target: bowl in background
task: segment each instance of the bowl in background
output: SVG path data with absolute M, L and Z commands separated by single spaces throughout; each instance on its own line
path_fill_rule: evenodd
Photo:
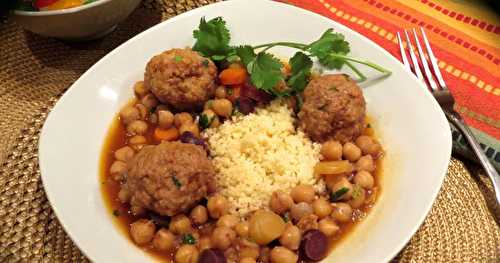
M 89 40 L 101 37 L 113 31 L 118 23 L 124 20 L 137 7 L 141 0 L 99 0 L 94 2 L 73 8 L 49 11 L 28 11 L 14 10 L 11 15 L 15 21 L 25 29 L 34 33 L 44 36 L 57 38 L 65 40 Z

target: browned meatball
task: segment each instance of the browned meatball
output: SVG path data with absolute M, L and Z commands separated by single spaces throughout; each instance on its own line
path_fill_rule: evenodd
M 216 85 L 215 81 L 217 73 L 217 69 L 214 63 L 195 52 L 190 49 L 171 49 L 153 57 L 147 64 L 144 79 L 144 83 L 147 89 L 151 90 L 158 100 L 179 110 L 189 110 L 201 108 L 206 101 L 214 96 Z
M 141 149 L 130 162 L 128 166 L 126 182 L 123 187 L 129 191 L 131 197 L 130 202 L 131 206 L 146 208 L 154 211 L 161 215 L 172 216 L 184 212 L 186 212 L 211 191 L 213 183 L 215 171 L 203 148 L 196 145 L 177 142 L 165 142 L 155 146 L 147 146 Z
M 314 140 L 322 142 L 331 139 L 339 141 L 343 143 L 354 139 L 361 134 L 364 127 L 365 111 L 365 101 L 361 90 L 353 80 L 342 74 L 337 74 L 333 75 L 324 75 L 310 81 L 304 92 L 304 103 L 298 115 L 301 128 Z

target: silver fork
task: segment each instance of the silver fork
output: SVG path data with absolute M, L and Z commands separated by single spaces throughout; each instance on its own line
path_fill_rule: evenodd
M 408 60 L 401 36 L 397 31 L 397 36 L 402 57 L 402 60 L 405 66 L 410 72 L 412 67 L 418 79 L 423 81 L 427 80 L 430 90 L 440 105 L 449 121 L 453 123 L 462 133 L 491 180 L 494 187 L 497 203 L 500 206 L 500 176 L 488 159 L 482 150 L 479 144 L 468 127 L 464 123 L 462 118 L 454 109 L 454 98 L 452 97 L 442 76 L 438 64 L 424 30 L 421 26 L 420 28 L 421 34 L 423 39 L 431 67 L 430 67 L 421 44 L 416 30 L 412 29 L 413 36 L 415 45 L 418 52 L 421 64 L 423 68 L 423 74 L 420 68 L 419 62 L 415 54 L 407 29 L 404 32 L 412 66 Z M 432 73 L 434 73 L 437 83 L 435 81 Z

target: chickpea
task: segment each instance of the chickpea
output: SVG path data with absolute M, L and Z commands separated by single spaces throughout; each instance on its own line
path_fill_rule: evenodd
M 164 251 L 168 251 L 173 249 L 175 245 L 175 235 L 166 229 L 162 228 L 155 234 L 153 241 L 153 245 L 157 250 Z
M 167 129 L 171 128 L 174 122 L 174 116 L 170 111 L 166 110 L 161 110 L 157 112 L 158 118 L 158 123 L 159 127 L 163 129 Z
M 153 124 L 157 124 L 158 122 L 158 117 L 157 113 L 152 113 L 149 117 L 149 122 Z
M 360 135 L 355 141 L 356 145 L 360 148 L 363 154 L 369 154 L 370 152 L 371 146 L 374 142 L 372 138 L 366 135 Z
M 313 187 L 310 185 L 296 185 L 291 191 L 290 195 L 295 202 L 298 203 L 303 202 L 310 203 L 314 200 L 315 196 L 315 192 Z
M 357 171 L 364 171 L 372 172 L 376 169 L 375 164 L 371 155 L 366 155 L 359 158 L 355 165 Z
M 380 157 L 380 156 L 382 152 L 382 147 L 377 143 L 373 143 L 370 147 L 369 151 L 368 153 L 373 156 L 372 157 L 376 158 Z
M 246 221 L 242 221 L 244 222 L 240 222 L 235 226 L 235 230 L 238 235 L 243 238 L 247 238 L 249 234 L 249 223 Z
M 136 120 L 127 125 L 127 132 L 132 135 L 141 135 L 145 134 L 148 128 L 148 126 L 146 122 L 141 120 Z
M 292 197 L 282 191 L 279 190 L 274 192 L 273 191 L 270 201 L 269 205 L 271 210 L 276 213 L 278 214 L 282 214 L 289 210 L 294 203 Z
M 145 119 L 146 119 L 148 113 L 148 109 L 142 104 L 136 104 L 135 107 L 139 112 L 140 114 L 140 118 L 144 120 Z
M 343 154 L 344 158 L 352 162 L 354 162 L 358 160 L 360 158 L 361 154 L 361 150 L 354 144 L 350 142 L 347 142 L 343 147 Z
M 204 110 L 211 109 L 212 109 L 214 100 L 209 100 L 205 102 L 204 106 Z
M 188 217 L 182 214 L 175 216 L 171 219 L 171 221 L 169 225 L 169 229 L 172 233 L 177 234 L 184 234 L 188 233 L 192 231 L 191 223 Z
M 216 224 L 218 227 L 223 226 L 230 228 L 234 228 L 238 223 L 239 219 L 235 216 L 230 214 L 226 214 L 219 218 L 219 219 Z
M 125 203 L 129 202 L 130 198 L 130 193 L 127 188 L 121 187 L 118 193 L 118 199 L 119 199 L 121 203 Z
M 351 198 L 353 189 L 353 186 L 346 177 L 342 177 L 341 179 L 334 184 L 332 188 L 332 192 L 334 193 L 344 188 L 347 188 L 348 190 L 347 192 L 343 194 L 340 198 L 342 200 L 347 200 Z
M 332 210 L 332 208 L 329 201 L 322 197 L 321 197 L 313 201 L 312 205 L 314 212 L 319 218 L 323 218 L 331 214 Z
M 222 99 L 226 98 L 227 92 L 226 93 L 226 88 L 223 86 L 218 86 L 215 91 L 215 97 L 218 99 Z
M 342 156 L 343 147 L 342 146 L 338 141 L 327 141 L 322 145 L 321 152 L 320 152 L 322 156 L 328 160 L 340 160 Z
M 134 135 L 136 136 L 131 137 L 128 142 L 130 146 L 131 145 L 138 145 L 145 144 L 147 143 L 147 139 L 143 136 L 139 135 Z
M 299 228 L 298 227 L 291 224 L 288 224 L 284 232 L 281 236 L 279 240 L 281 245 L 291 250 L 296 250 L 299 248 L 301 240 L 301 232 Z
M 324 233 L 327 236 L 332 236 L 336 233 L 337 233 L 340 228 L 339 227 L 335 222 L 335 221 L 330 218 L 324 218 L 320 220 L 318 226 L 320 231 Z
M 132 106 L 127 106 L 121 110 L 120 113 L 120 119 L 123 124 L 127 125 L 135 121 L 140 119 L 140 113 L 138 109 Z
M 256 260 L 252 258 L 248 257 L 243 257 L 245 258 L 241 258 L 239 262 L 240 263 L 256 263 Z
M 130 160 L 134 155 L 135 154 L 134 150 L 130 147 L 129 146 L 125 146 L 115 151 L 114 155 L 115 159 L 121 161 L 126 162 Z
M 191 210 L 190 217 L 194 224 L 201 225 L 205 223 L 208 219 L 208 215 L 207 210 L 204 206 L 200 205 L 197 206 Z
M 297 204 L 295 204 L 291 207 L 290 214 L 293 219 L 297 221 L 304 217 L 313 213 L 313 209 L 311 205 L 307 203 L 303 202 Z
M 217 99 L 213 101 L 213 103 L 212 108 L 215 113 L 220 116 L 225 117 L 227 118 L 231 116 L 233 109 L 233 107 L 232 102 L 226 99 Z
M 141 207 L 142 206 L 132 205 L 130 208 L 131 211 L 134 216 L 140 216 L 144 214 L 146 212 L 145 208 Z
M 216 194 L 208 199 L 207 207 L 209 213 L 212 218 L 217 219 L 224 215 L 228 212 L 229 208 L 229 204 L 225 197 L 219 194 Z
M 147 94 L 149 91 L 144 84 L 144 82 L 143 81 L 139 81 L 135 83 L 133 88 L 136 95 L 140 98 Z
M 220 126 L 221 124 L 221 123 L 218 116 L 214 116 L 212 119 L 210 124 L 210 128 L 215 128 Z
M 366 198 L 366 193 L 365 189 L 358 185 L 354 185 L 354 189 L 353 191 L 352 198 L 349 202 L 350 206 L 354 208 L 358 208 L 362 206 L 363 205 Z
M 338 202 L 340 203 L 334 203 L 332 204 L 333 208 L 332 217 L 336 220 L 340 222 L 347 222 L 351 220 L 353 211 L 350 205 L 346 203 Z
M 365 171 L 358 171 L 354 177 L 354 183 L 366 189 L 372 189 L 374 185 L 374 179 L 372 175 L 369 172 Z
M 212 234 L 211 239 L 212 245 L 216 248 L 223 250 L 224 250 L 230 247 L 233 241 L 236 237 L 236 233 L 231 229 L 227 227 L 223 226 L 215 228 L 215 229 Z
M 130 233 L 134 242 L 139 245 L 144 245 L 148 243 L 153 239 L 155 232 L 155 226 L 153 222 L 149 220 L 144 219 L 140 219 L 130 225 Z
M 198 262 L 199 252 L 195 245 L 182 245 L 177 251 L 175 255 L 175 262 L 178 263 L 196 263 Z
M 141 98 L 141 102 L 147 109 L 151 109 L 155 108 L 158 104 L 159 103 L 155 96 L 151 93 L 150 93 Z
M 111 166 L 110 169 L 110 174 L 115 175 L 121 175 L 118 177 L 116 178 L 112 177 L 115 179 L 120 179 L 120 176 L 126 171 L 127 167 L 127 165 L 125 162 L 121 161 L 114 161 Z
M 177 128 L 180 128 L 183 124 L 187 123 L 191 123 L 194 122 L 193 118 L 190 113 L 184 112 L 179 113 L 175 114 L 174 119 L 174 123 Z
M 183 134 L 185 132 L 191 132 L 195 137 L 199 137 L 200 135 L 200 131 L 198 126 L 196 123 L 190 122 L 192 123 L 185 123 L 180 126 L 179 130 L 179 134 Z
M 256 244 L 256 243 L 249 241 L 245 239 L 240 239 L 242 244 L 240 247 L 239 252 L 239 257 L 242 258 L 246 257 L 248 258 L 257 259 L 259 255 L 259 245 Z
M 197 245 L 200 251 L 204 251 L 203 250 L 212 248 L 211 240 L 210 237 L 206 236 L 202 236 L 198 241 Z
M 298 256 L 293 252 L 285 247 L 277 246 L 271 250 L 270 258 L 272 263 L 296 263 L 298 260 Z

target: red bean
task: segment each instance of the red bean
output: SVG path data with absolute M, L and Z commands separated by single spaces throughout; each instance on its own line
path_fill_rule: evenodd
M 206 249 L 202 251 L 199 257 L 198 263 L 226 263 L 226 259 L 223 252 L 221 250 L 215 249 Z
M 305 232 L 302 238 L 300 248 L 301 256 L 308 260 L 313 261 L 318 261 L 322 259 L 326 256 L 328 245 L 328 239 L 325 234 L 324 234 L 318 230 L 313 229 Z

